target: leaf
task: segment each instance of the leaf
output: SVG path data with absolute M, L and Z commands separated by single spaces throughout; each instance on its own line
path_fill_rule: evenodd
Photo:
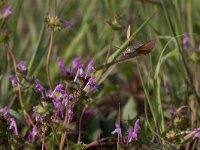
M 137 114 L 136 109 L 136 105 L 134 101 L 134 98 L 132 97 L 130 97 L 128 101 L 124 107 L 122 111 L 122 120 L 127 120 L 134 119 L 135 118 Z

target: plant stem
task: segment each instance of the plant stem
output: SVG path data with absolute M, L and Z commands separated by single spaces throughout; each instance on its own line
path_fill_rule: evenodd
M 52 82 L 50 78 L 49 69 L 49 64 L 52 51 L 53 42 L 54 32 L 52 29 L 51 34 L 50 41 L 49 45 L 48 54 L 46 62 L 46 71 L 49 85 L 51 90 L 52 90 L 52 86 L 53 88 L 52 83 Z
M 18 92 L 19 102 L 24 114 L 24 116 L 28 124 L 32 124 L 30 125 L 34 126 L 33 122 L 31 118 L 24 108 L 23 98 L 22 95 L 20 83 L 17 84 Z M 15 73 L 16 71 L 17 66 L 16 64 L 16 60 L 13 52 L 8 43 L 9 42 L 5 42 L 4 45 L 6 49 L 7 49 L 12 62 L 15 69 Z M 19 81 L 19 79 L 17 76 L 17 80 Z
M 78 138 L 78 145 L 80 143 L 81 139 L 81 129 L 82 119 L 86 109 L 86 107 L 84 107 L 80 117 L 79 123 L 79 127 Z

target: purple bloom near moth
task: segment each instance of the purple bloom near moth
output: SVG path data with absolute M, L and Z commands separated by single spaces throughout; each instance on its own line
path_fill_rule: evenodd
M 76 75 L 74 79 L 74 82 L 76 82 L 78 77 L 81 76 L 81 77 L 84 76 L 84 72 L 83 69 L 84 65 L 82 63 L 80 66 L 79 64 Z
M 87 87 L 89 84 L 89 88 L 86 94 L 86 95 L 94 90 L 97 90 L 96 85 L 96 83 L 94 81 L 95 77 L 94 76 L 90 77 L 90 78 L 84 89 L 85 91 Z
M 9 75 L 9 79 L 11 82 L 13 87 L 16 87 L 18 83 L 18 81 L 16 77 L 17 76 L 11 75 Z
M 34 126 L 31 133 L 29 134 L 28 139 L 31 143 L 34 143 L 37 135 L 38 135 L 38 130 L 36 126 Z
M 26 75 L 28 71 L 26 66 L 25 61 L 20 61 L 17 66 L 17 67 L 22 74 L 25 75 Z
M 35 90 L 41 92 L 45 91 L 45 88 L 40 84 L 40 80 L 36 79 L 35 82 Z
M 14 118 L 10 118 L 10 124 L 9 129 L 13 130 L 14 134 L 17 135 L 18 135 L 18 131 L 16 123 Z
M 90 61 L 88 65 L 86 73 L 85 78 L 86 79 L 89 73 L 94 72 L 96 71 L 94 67 L 93 68 L 94 63 L 93 59 L 91 60 Z
M 111 132 L 113 133 L 111 134 L 116 134 L 116 133 L 120 135 L 120 138 L 122 138 L 122 133 L 121 129 L 120 124 L 116 123 L 115 126 L 115 130 Z
M 3 14 L 3 20 L 5 20 L 8 16 L 12 15 L 12 13 L 11 6 L 7 6 Z
M 63 61 L 61 57 L 58 57 L 57 60 L 58 66 L 64 77 L 66 77 L 67 72 L 63 63 Z
M 128 144 L 129 143 L 134 140 L 138 140 L 138 133 L 140 129 L 139 120 L 140 119 L 137 119 L 134 125 L 134 128 L 131 128 L 129 131 L 127 141 L 127 146 Z
M 76 56 L 78 57 L 75 57 L 72 63 L 72 68 L 78 68 L 80 60 L 80 56 Z

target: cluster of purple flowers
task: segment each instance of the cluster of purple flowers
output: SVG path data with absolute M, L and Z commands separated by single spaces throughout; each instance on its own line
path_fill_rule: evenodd
M 96 71 L 94 67 L 94 61 L 92 60 L 90 60 L 88 64 L 87 69 L 88 70 L 84 71 L 84 64 L 81 64 L 80 62 L 80 58 L 79 56 L 75 58 L 72 63 L 72 67 L 65 69 L 65 67 L 63 63 L 63 60 L 59 57 L 57 58 L 58 66 L 62 73 L 65 78 L 68 75 L 74 77 L 73 81 L 76 82 L 78 82 L 78 79 L 82 79 L 87 81 L 87 82 L 84 88 L 83 89 L 84 91 L 88 91 L 86 93 L 86 95 L 91 92 L 95 90 L 97 90 L 96 85 L 95 81 L 94 83 L 95 77 L 93 76 L 89 76 L 90 74 L 95 72 Z M 89 85 L 89 90 L 88 88 Z
M 67 109 L 67 122 L 70 123 L 73 119 L 74 115 L 73 108 L 74 110 L 75 101 L 77 97 L 74 95 L 73 91 L 66 89 L 65 85 L 62 83 L 58 84 L 53 90 L 47 91 L 44 86 L 43 87 L 39 79 L 34 79 L 35 83 L 33 89 L 37 92 L 41 93 L 42 96 L 50 99 L 50 103 L 52 103 L 54 107 L 53 112 L 54 113 L 49 116 L 51 122 L 55 121 L 58 118 L 59 121 L 63 121 L 65 116 L 64 115 L 63 111 Z M 95 90 L 97 90 L 95 81 L 95 77 L 90 75 L 96 71 L 93 65 L 94 65 L 94 61 L 90 60 L 87 66 L 87 70 L 86 68 L 84 72 L 84 64 L 80 64 L 80 57 L 77 57 L 73 60 L 72 65 L 70 68 L 65 68 L 63 61 L 59 56 L 57 59 L 59 69 L 60 69 L 64 77 L 65 77 L 69 76 L 72 84 L 77 84 L 81 85 L 79 87 L 81 91 L 85 96 L 89 94 L 91 92 Z M 29 141 L 33 143 L 36 141 L 37 136 L 39 136 L 40 131 L 38 126 L 39 124 L 44 125 L 47 119 L 45 119 L 46 115 L 41 113 L 41 114 L 37 112 L 37 105 L 34 109 L 34 116 L 35 120 L 37 123 L 33 127 L 31 132 L 28 137 Z M 17 76 L 13 75 L 10 75 L 9 78 L 12 84 L 12 86 L 17 86 L 20 82 L 19 80 L 27 75 L 28 71 L 28 70 L 24 61 L 20 61 L 17 66 L 16 71 L 17 69 Z M 18 135 L 18 132 L 16 124 L 14 118 L 11 118 L 10 125 L 9 129 L 12 129 L 15 135 Z M 3 118 L 7 118 L 8 112 L 8 111 L 7 107 L 5 107 L 2 114 Z M 81 84 L 80 80 L 84 82 Z
M 141 130 L 139 123 L 139 119 L 137 119 L 134 125 L 134 127 L 129 129 L 128 136 L 126 140 L 126 145 L 127 145 L 134 140 L 138 140 L 138 135 L 140 128 Z M 116 123 L 115 125 L 115 129 L 112 133 L 112 134 L 116 134 L 117 133 L 120 137 L 121 142 L 124 143 L 125 140 L 123 138 L 121 129 L 120 124 Z

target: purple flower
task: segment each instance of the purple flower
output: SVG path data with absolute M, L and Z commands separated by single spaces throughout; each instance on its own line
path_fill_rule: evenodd
M 68 122 L 71 122 L 73 118 L 74 114 L 72 110 L 73 109 L 72 105 L 69 105 L 68 108 L 67 117 L 68 115 Z
M 95 61 L 91 60 L 90 61 L 88 65 L 86 73 L 85 78 L 86 79 L 89 73 L 94 72 L 96 71 L 94 67 L 93 68 L 94 62 Z
M 58 66 L 62 73 L 65 78 L 66 76 L 66 74 L 67 72 L 63 63 L 63 61 L 61 57 L 58 57 L 57 60 Z
M 200 132 L 197 128 L 193 130 L 195 131 L 195 133 L 193 137 L 194 138 L 200 138 Z
M 134 128 L 131 128 L 129 131 L 127 141 L 127 146 L 129 142 L 130 143 L 133 139 L 138 140 L 138 131 L 140 130 L 139 119 L 137 119 L 134 125 Z
M 56 92 L 60 93 L 64 95 L 66 92 L 63 88 L 63 85 L 62 84 L 58 84 L 52 93 L 50 97 L 54 98 L 52 97 L 54 97 Z
M 185 50 L 189 53 L 190 43 L 190 39 L 189 34 L 185 32 L 184 35 L 183 39 L 182 43 L 183 41 L 183 46 Z
M 65 28 L 69 27 L 74 28 L 74 23 L 75 25 L 76 20 L 74 20 L 68 21 L 64 20 L 65 24 Z
M 16 123 L 14 118 L 11 118 L 10 120 L 10 124 L 9 129 L 12 129 L 13 130 L 15 135 L 18 135 L 18 131 Z
M 12 13 L 11 6 L 7 6 L 3 14 L 3 20 L 5 20 L 8 16 L 12 15 Z
M 18 81 L 16 77 L 17 76 L 11 75 L 9 75 L 9 79 L 11 82 L 13 87 L 16 87 L 18 83 Z
M 9 111 L 9 109 L 6 105 L 3 109 L 2 116 L 4 119 L 7 119 Z
M 41 92 L 45 91 L 45 88 L 40 84 L 40 80 L 36 79 L 35 82 L 36 86 L 35 84 L 35 90 Z
M 58 112 L 57 110 L 57 117 L 58 115 L 60 119 L 63 119 L 64 118 L 63 111 L 61 108 Z
M 122 138 L 122 134 L 120 124 L 116 123 L 115 126 L 115 130 L 111 132 L 113 133 L 111 134 L 115 134 L 116 133 L 120 135 L 120 138 Z
M 24 75 L 26 75 L 28 71 L 26 66 L 25 61 L 21 61 L 19 62 L 17 67 L 20 72 Z
M 62 108 L 62 104 L 60 100 L 58 99 L 54 99 L 53 101 L 54 107 L 55 109 L 59 109 L 60 111 Z
M 74 79 L 74 81 L 75 83 L 77 79 L 80 75 L 81 77 L 84 76 L 84 72 L 83 69 L 84 65 L 82 64 L 78 66 L 78 69 L 76 75 Z
M 96 85 L 96 83 L 94 81 L 95 77 L 93 75 L 89 80 L 85 87 L 84 88 L 85 91 L 88 85 L 90 86 L 86 94 L 87 94 L 94 90 L 97 90 Z
M 79 55 L 77 58 L 76 56 L 72 63 L 72 68 L 78 68 L 80 60 L 80 59 Z
M 32 143 L 34 143 L 37 135 L 38 135 L 38 130 L 36 126 L 34 126 L 31 133 L 28 137 L 28 140 Z

